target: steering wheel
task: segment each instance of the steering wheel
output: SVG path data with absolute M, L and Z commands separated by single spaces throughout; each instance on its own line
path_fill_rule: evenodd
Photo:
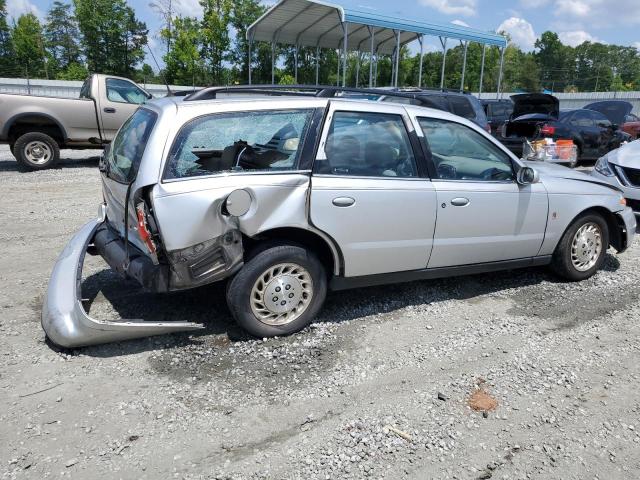
M 485 180 L 508 180 L 510 177 L 508 173 L 504 171 L 494 167 L 486 170 L 481 173 L 481 178 Z
M 438 178 L 443 179 L 457 179 L 457 171 L 455 167 L 449 164 L 443 163 L 438 165 L 437 170 Z

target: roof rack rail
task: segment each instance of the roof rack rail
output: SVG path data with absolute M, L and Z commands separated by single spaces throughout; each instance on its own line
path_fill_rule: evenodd
M 341 92 L 413 99 L 422 103 L 420 98 L 426 89 L 418 89 L 405 91 L 389 90 L 381 88 L 361 88 L 351 87 L 329 86 L 289 85 L 270 85 L 265 85 L 226 86 L 218 87 L 206 87 L 186 95 L 184 101 L 195 101 L 216 99 L 218 94 L 225 93 L 254 93 L 274 95 L 299 96 L 312 96 L 324 98 L 332 98 L 337 96 Z M 432 90 L 447 93 L 461 93 L 457 90 L 437 89 Z

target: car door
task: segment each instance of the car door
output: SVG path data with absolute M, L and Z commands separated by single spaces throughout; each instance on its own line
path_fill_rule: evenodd
M 594 158 L 599 156 L 598 152 L 601 141 L 600 138 L 601 131 L 596 125 L 594 119 L 589 111 L 585 110 L 577 110 L 569 120 L 570 124 L 582 140 L 582 157 Z
M 450 120 L 417 116 L 416 120 L 429 154 L 432 181 L 437 193 L 438 212 L 432 252 L 428 266 L 432 268 L 456 266 L 519 259 L 537 256 L 543 241 L 547 222 L 548 200 L 545 188 L 541 183 L 523 186 L 516 183 L 513 161 L 509 155 L 484 134 L 467 125 Z
M 120 126 L 133 114 L 140 104 L 145 103 L 148 99 L 148 94 L 145 92 L 134 83 L 125 79 L 107 77 L 105 80 L 105 92 L 100 95 L 100 110 L 99 115 L 101 119 L 102 129 L 106 140 L 112 140 Z
M 593 111 L 590 113 L 598 131 L 598 141 L 596 151 L 596 155 L 598 158 L 606 153 L 613 148 L 614 140 L 614 131 L 612 123 L 604 114 Z
M 344 275 L 350 277 L 422 269 L 426 268 L 432 246 L 436 212 L 436 192 L 430 181 L 419 175 L 417 161 L 422 152 L 413 148 L 410 138 L 413 129 L 403 106 L 381 104 L 369 105 L 332 101 L 314 164 L 310 203 L 310 220 L 313 225 L 333 238 L 340 247 L 344 263 Z

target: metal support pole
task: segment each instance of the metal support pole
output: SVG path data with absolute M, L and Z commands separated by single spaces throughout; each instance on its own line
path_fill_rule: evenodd
M 315 68 L 316 66 L 315 73 L 315 85 L 317 86 L 319 83 L 319 52 L 320 54 L 319 46 L 316 46 L 316 56 L 315 61 L 316 59 L 316 63 Z
M 444 89 L 445 72 L 446 60 L 446 50 L 447 38 L 443 38 L 439 36 L 441 44 L 443 48 L 443 56 L 441 72 L 441 76 L 440 89 Z
M 461 80 L 460 92 L 464 92 L 464 83 L 466 71 L 467 55 L 468 49 L 468 45 L 468 41 L 464 43 L 463 66 Z
M 360 65 L 361 59 L 360 57 L 361 55 L 359 51 L 357 52 L 356 67 L 356 72 L 355 83 L 355 87 L 358 88 L 359 84 Z
M 370 44 L 369 67 L 369 88 L 373 88 L 373 76 L 374 46 L 374 40 L 375 32 L 373 28 L 369 27 L 370 39 Z
M 486 50 L 486 44 L 483 44 L 482 56 L 481 65 L 480 79 L 479 90 L 479 97 L 480 99 L 483 89 L 483 81 L 485 64 Z
M 252 45 L 253 39 L 251 36 L 248 43 L 248 84 L 251 85 L 252 83 Z
M 272 42 L 271 48 L 272 46 L 271 65 L 271 84 L 274 85 L 275 83 L 275 42 Z
M 396 60 L 395 75 L 395 81 L 394 86 L 397 87 L 398 85 L 399 74 L 399 70 L 400 46 L 400 34 L 401 34 L 400 30 L 397 31 L 396 50 L 396 57 L 395 62 Z
M 298 84 L 298 53 L 299 49 L 298 45 L 295 45 L 294 54 L 294 76 L 295 84 Z
M 418 84 L 418 88 L 422 88 L 422 77 L 423 67 L 424 45 L 424 36 L 420 35 L 419 39 L 420 47 L 420 52 L 419 71 Z
M 497 90 L 496 98 L 499 99 L 501 96 L 502 78 L 504 66 L 505 47 L 504 49 L 504 46 L 501 50 L 500 70 L 499 71 Z
M 391 69 L 391 74 L 390 85 L 393 86 L 395 82 L 395 46 L 394 49 L 390 57 Z
M 342 86 L 345 87 L 346 85 L 347 63 L 348 41 L 348 23 L 344 22 L 343 25 L 343 61 L 342 82 Z
M 337 75 L 336 86 L 339 86 L 340 84 L 340 71 L 341 67 L 340 48 L 336 49 L 337 57 Z

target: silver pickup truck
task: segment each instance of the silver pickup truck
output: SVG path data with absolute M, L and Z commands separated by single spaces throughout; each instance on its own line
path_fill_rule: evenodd
M 152 98 L 150 94 L 129 79 L 107 75 L 95 74 L 85 80 L 78 99 L 24 95 L 20 94 L 0 94 L 0 143 L 9 144 L 12 152 L 21 165 L 30 170 L 51 168 L 58 161 L 60 148 L 82 149 L 91 148 L 100 148 L 111 141 L 119 128 L 136 109 L 141 104 Z

